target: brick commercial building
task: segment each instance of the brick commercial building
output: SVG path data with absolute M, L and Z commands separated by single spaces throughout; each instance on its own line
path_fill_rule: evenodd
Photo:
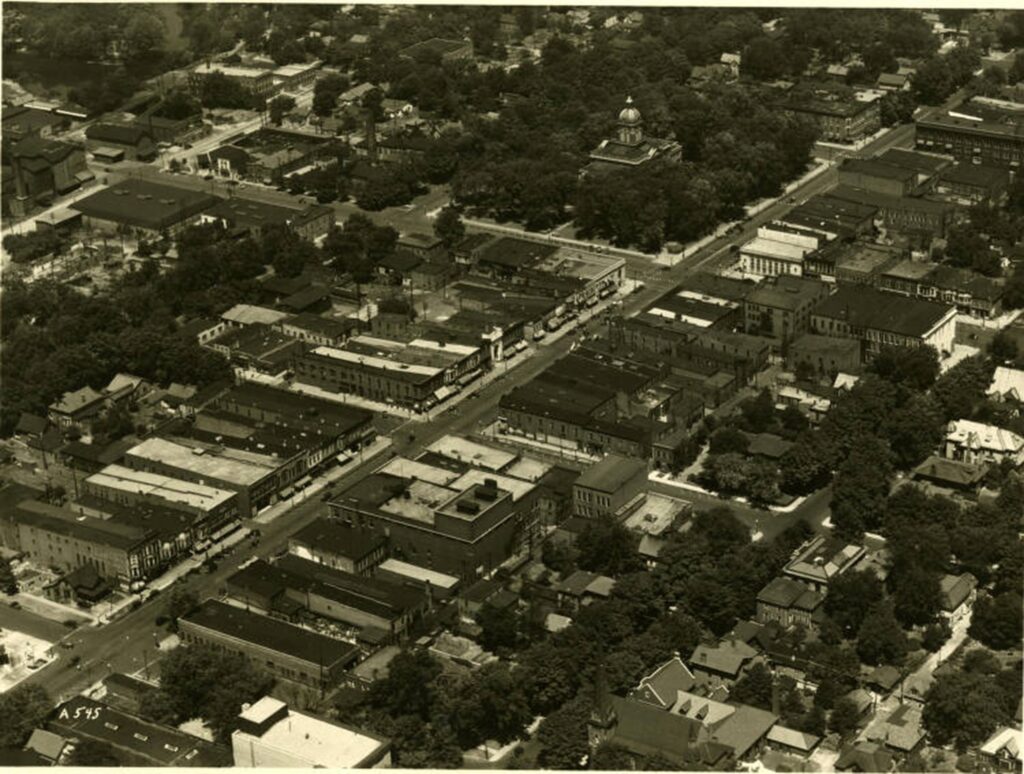
M 427 598 L 423 591 L 374 577 L 359 576 L 293 555 L 287 555 L 272 564 L 261 560 L 241 569 L 226 581 L 228 596 L 252 610 L 279 617 L 298 618 L 300 611 L 341 622 L 361 630 L 371 628 L 382 632 L 382 639 L 391 642 L 403 640 L 412 624 L 427 607 Z
M 917 299 L 909 299 L 899 295 L 861 286 L 841 286 L 834 294 L 819 304 L 811 313 L 811 331 L 819 335 L 860 340 L 862 344 L 862 358 L 867 361 L 885 345 L 912 347 L 931 346 L 943 357 L 952 352 L 956 326 L 956 311 L 954 307 Z
M 323 564 L 328 567 L 359 575 L 370 573 L 386 556 L 387 537 L 377 532 L 357 529 L 327 518 L 319 518 L 294 534 L 289 539 L 289 552 L 296 556 Z
M 306 240 L 313 240 L 327 233 L 335 222 L 335 211 L 330 207 L 319 205 L 310 205 L 303 208 L 297 207 L 287 207 L 239 197 L 220 201 L 202 214 L 200 221 L 220 223 L 226 228 L 236 233 L 246 233 L 256 239 L 260 238 L 265 228 L 269 226 L 288 226 Z
M 766 282 L 751 293 L 743 302 L 744 328 L 747 333 L 772 338 L 773 347 L 783 350 L 798 336 L 809 329 L 812 309 L 829 294 L 829 285 L 814 279 L 790 276 L 778 276 L 774 282 Z
M 962 163 L 1018 170 L 1024 161 L 1024 104 L 976 98 L 946 113 L 918 120 L 916 124 L 916 147 L 921 150 L 950 155 Z
M 340 348 L 320 346 L 315 348 L 298 360 L 295 367 L 297 381 L 334 392 L 355 394 L 372 400 L 396 403 L 419 410 L 427 408 L 445 397 L 463 381 L 471 380 L 485 364 L 488 353 L 479 346 L 418 339 L 406 342 L 361 335 L 352 337 Z
M 81 212 L 85 226 L 107 231 L 114 231 L 120 228 L 126 228 L 147 236 L 172 235 L 187 226 L 197 222 L 201 213 L 219 201 L 216 197 L 204 193 L 137 179 L 129 179 L 70 204 L 70 209 Z
M 605 518 L 614 516 L 646 488 L 647 480 L 647 466 L 644 461 L 615 454 L 611 454 L 585 470 L 573 485 L 574 515 L 589 518 Z
M 190 516 L 196 536 L 202 537 L 217 530 L 238 518 L 237 494 L 233 491 L 137 470 L 115 464 L 104 467 L 101 471 L 86 478 L 83 484 L 83 492 L 88 495 L 125 506 L 156 505 L 179 511 Z
M 99 576 L 125 592 L 144 580 L 161 564 L 158 535 L 153 531 L 99 518 L 83 517 L 80 513 L 31 499 L 20 499 L 3 510 L 0 535 L 6 548 L 25 554 L 29 560 L 40 566 L 57 568 L 68 574 L 84 567 L 92 567 Z
M 84 153 L 80 146 L 28 136 L 13 146 L 9 153 L 9 159 L 14 185 L 11 211 L 18 215 L 26 214 L 31 207 L 31 200 L 68 192 L 78 187 L 93 176 L 87 169 Z
M 533 536 L 544 504 L 545 489 L 537 484 L 549 467 L 536 461 L 459 438 L 443 438 L 418 459 L 395 458 L 330 501 L 332 519 L 386 537 L 392 556 L 427 569 L 469 579 L 500 564 Z
M 256 666 L 277 678 L 325 690 L 337 684 L 345 670 L 355 662 L 358 654 L 357 646 L 212 599 L 203 603 L 200 607 L 179 620 L 179 630 L 183 644 L 208 646 L 221 651 L 244 656 Z
M 241 86 L 256 97 L 270 97 L 275 88 L 273 73 L 269 70 L 237 66 L 231 66 L 208 62 L 196 66 L 189 74 L 188 78 L 190 87 L 195 93 L 199 92 L 205 79 L 211 75 L 216 73 Z
M 810 118 L 819 126 L 823 140 L 851 143 L 872 135 L 881 128 L 880 106 L 878 100 L 864 101 L 851 98 L 841 99 L 806 98 L 808 99 L 789 99 L 778 105 L 781 109 L 795 115 Z
M 156 437 L 151 437 L 128 450 L 123 461 L 126 467 L 188 481 L 203 483 L 236 492 L 239 513 L 242 518 L 250 518 L 260 509 L 271 504 L 279 486 L 278 476 L 279 460 L 269 455 L 243 451 L 181 438 L 173 440 Z

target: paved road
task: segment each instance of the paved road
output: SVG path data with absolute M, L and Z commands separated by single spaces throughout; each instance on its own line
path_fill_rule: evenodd
M 27 679 L 46 687 L 54 698 L 71 695 L 111 671 L 135 671 L 154 657 L 156 636 L 162 635 L 153 622 L 166 604 L 160 595 L 121 619 L 100 629 L 81 630 L 69 638 L 76 646 L 65 656 Z M 444 414 L 431 422 L 416 425 L 412 441 L 406 432 L 396 433 L 394 452 L 414 456 L 427 445 L 445 435 L 473 433 L 483 422 L 492 421 L 500 395 L 532 378 L 568 351 L 575 337 L 566 336 L 539 347 L 533 357 L 459 404 L 458 411 Z M 231 553 L 221 558 L 219 569 L 208 575 L 193 574 L 182 582 L 204 598 L 216 594 L 241 562 L 254 555 L 266 556 L 286 545 L 287 537 L 324 512 L 325 507 L 319 498 L 302 502 L 270 524 L 260 527 L 264 538 L 257 548 L 244 541 Z M 749 220 L 736 232 L 716 239 L 662 273 L 662 281 L 624 299 L 623 314 L 631 315 L 650 303 L 670 285 L 684 281 L 689 274 L 730 260 L 729 245 L 751 239 L 759 226 L 781 215 L 790 205 L 782 199 Z M 828 513 L 829 490 L 816 493 L 791 514 L 766 514 L 735 504 L 734 511 L 750 526 L 757 526 L 768 539 L 803 517 L 819 530 Z M 890 148 L 908 145 L 913 139 L 913 125 L 898 127 L 861 150 L 858 155 L 871 156 Z M 836 171 L 829 170 L 792 191 L 787 198 L 801 202 L 835 185 Z M 335 490 L 350 484 L 380 464 L 377 458 L 355 467 L 334 486 Z M 444 200 L 443 191 L 435 189 L 418 205 L 424 208 L 413 216 L 422 222 L 424 210 Z M 150 171 L 170 183 L 187 187 L 207 182 L 184 176 L 166 175 Z M 292 196 L 261 188 L 259 196 L 281 197 L 293 203 Z M 682 497 L 707 504 L 719 501 L 688 492 Z M 81 657 L 81 671 L 67 666 L 71 653 Z M 680 496 L 679 490 L 669 488 L 672 495 Z M 388 223 L 390 212 L 380 219 Z

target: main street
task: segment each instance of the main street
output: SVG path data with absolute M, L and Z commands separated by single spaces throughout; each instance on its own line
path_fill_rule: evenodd
M 136 671 L 156 657 L 156 641 L 164 633 L 155 626 L 155 619 L 164 609 L 168 592 L 162 593 L 116 621 L 97 629 L 81 629 L 68 636 L 75 648 L 64 651 L 60 658 L 27 678 L 26 683 L 43 685 L 54 698 L 70 696 L 112 671 Z M 458 404 L 458 411 L 441 415 L 429 423 L 417 423 L 412 436 L 394 437 L 396 452 L 414 456 L 426 446 L 447 434 L 470 434 L 493 417 L 501 394 L 529 381 L 570 349 L 575 337 L 564 336 L 556 341 L 539 347 L 532 357 Z M 715 239 L 662 272 L 663 280 L 623 299 L 623 314 L 632 315 L 656 299 L 668 285 L 678 284 L 695 271 L 721 264 L 730 258 L 729 245 L 752 239 L 760 226 L 782 215 L 791 205 L 788 200 L 803 201 L 830 188 L 836 181 L 836 171 L 832 169 L 809 180 L 747 221 L 738 230 Z M 220 560 L 219 568 L 210 574 L 193 573 L 180 583 L 202 598 L 218 595 L 227 578 L 249 557 L 271 555 L 286 546 L 288 537 L 327 510 L 319 498 L 300 502 L 266 526 L 261 524 L 262 540 L 257 547 L 246 541 Z M 762 515 L 740 506 L 734 509 L 747 524 L 758 526 L 767 539 L 802 517 L 819 529 L 827 513 L 828 490 L 821 490 L 790 514 Z M 863 148 L 857 155 L 872 156 L 891 147 L 904 147 L 912 143 L 913 125 L 897 127 Z M 365 460 L 340 479 L 333 489 L 341 489 L 371 471 L 383 458 Z M 206 181 L 184 176 L 160 174 L 152 166 L 147 169 L 169 183 L 189 187 L 206 185 Z M 435 188 L 415 216 L 421 225 L 426 208 L 445 199 Z M 294 203 L 293 197 L 266 189 L 260 189 L 260 198 L 267 196 Z M 73 655 L 80 657 L 79 669 L 68 666 Z M 684 498 L 701 503 L 702 497 L 684 494 Z M 951 102 L 931 111 L 948 108 Z

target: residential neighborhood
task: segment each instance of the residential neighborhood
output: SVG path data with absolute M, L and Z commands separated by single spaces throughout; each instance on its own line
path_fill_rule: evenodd
M 322 4 L 12 3 L 3 4 L 0 258 L 0 766 L 71 766 L 864 772 L 1021 772 L 1024 639 L 1024 10 L 1008 8 L 669 7 Z

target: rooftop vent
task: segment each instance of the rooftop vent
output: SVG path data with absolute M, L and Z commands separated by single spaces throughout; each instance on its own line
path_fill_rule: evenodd
M 478 503 L 466 500 L 462 500 L 457 503 L 456 510 L 461 513 L 476 515 L 480 513 L 480 507 Z

